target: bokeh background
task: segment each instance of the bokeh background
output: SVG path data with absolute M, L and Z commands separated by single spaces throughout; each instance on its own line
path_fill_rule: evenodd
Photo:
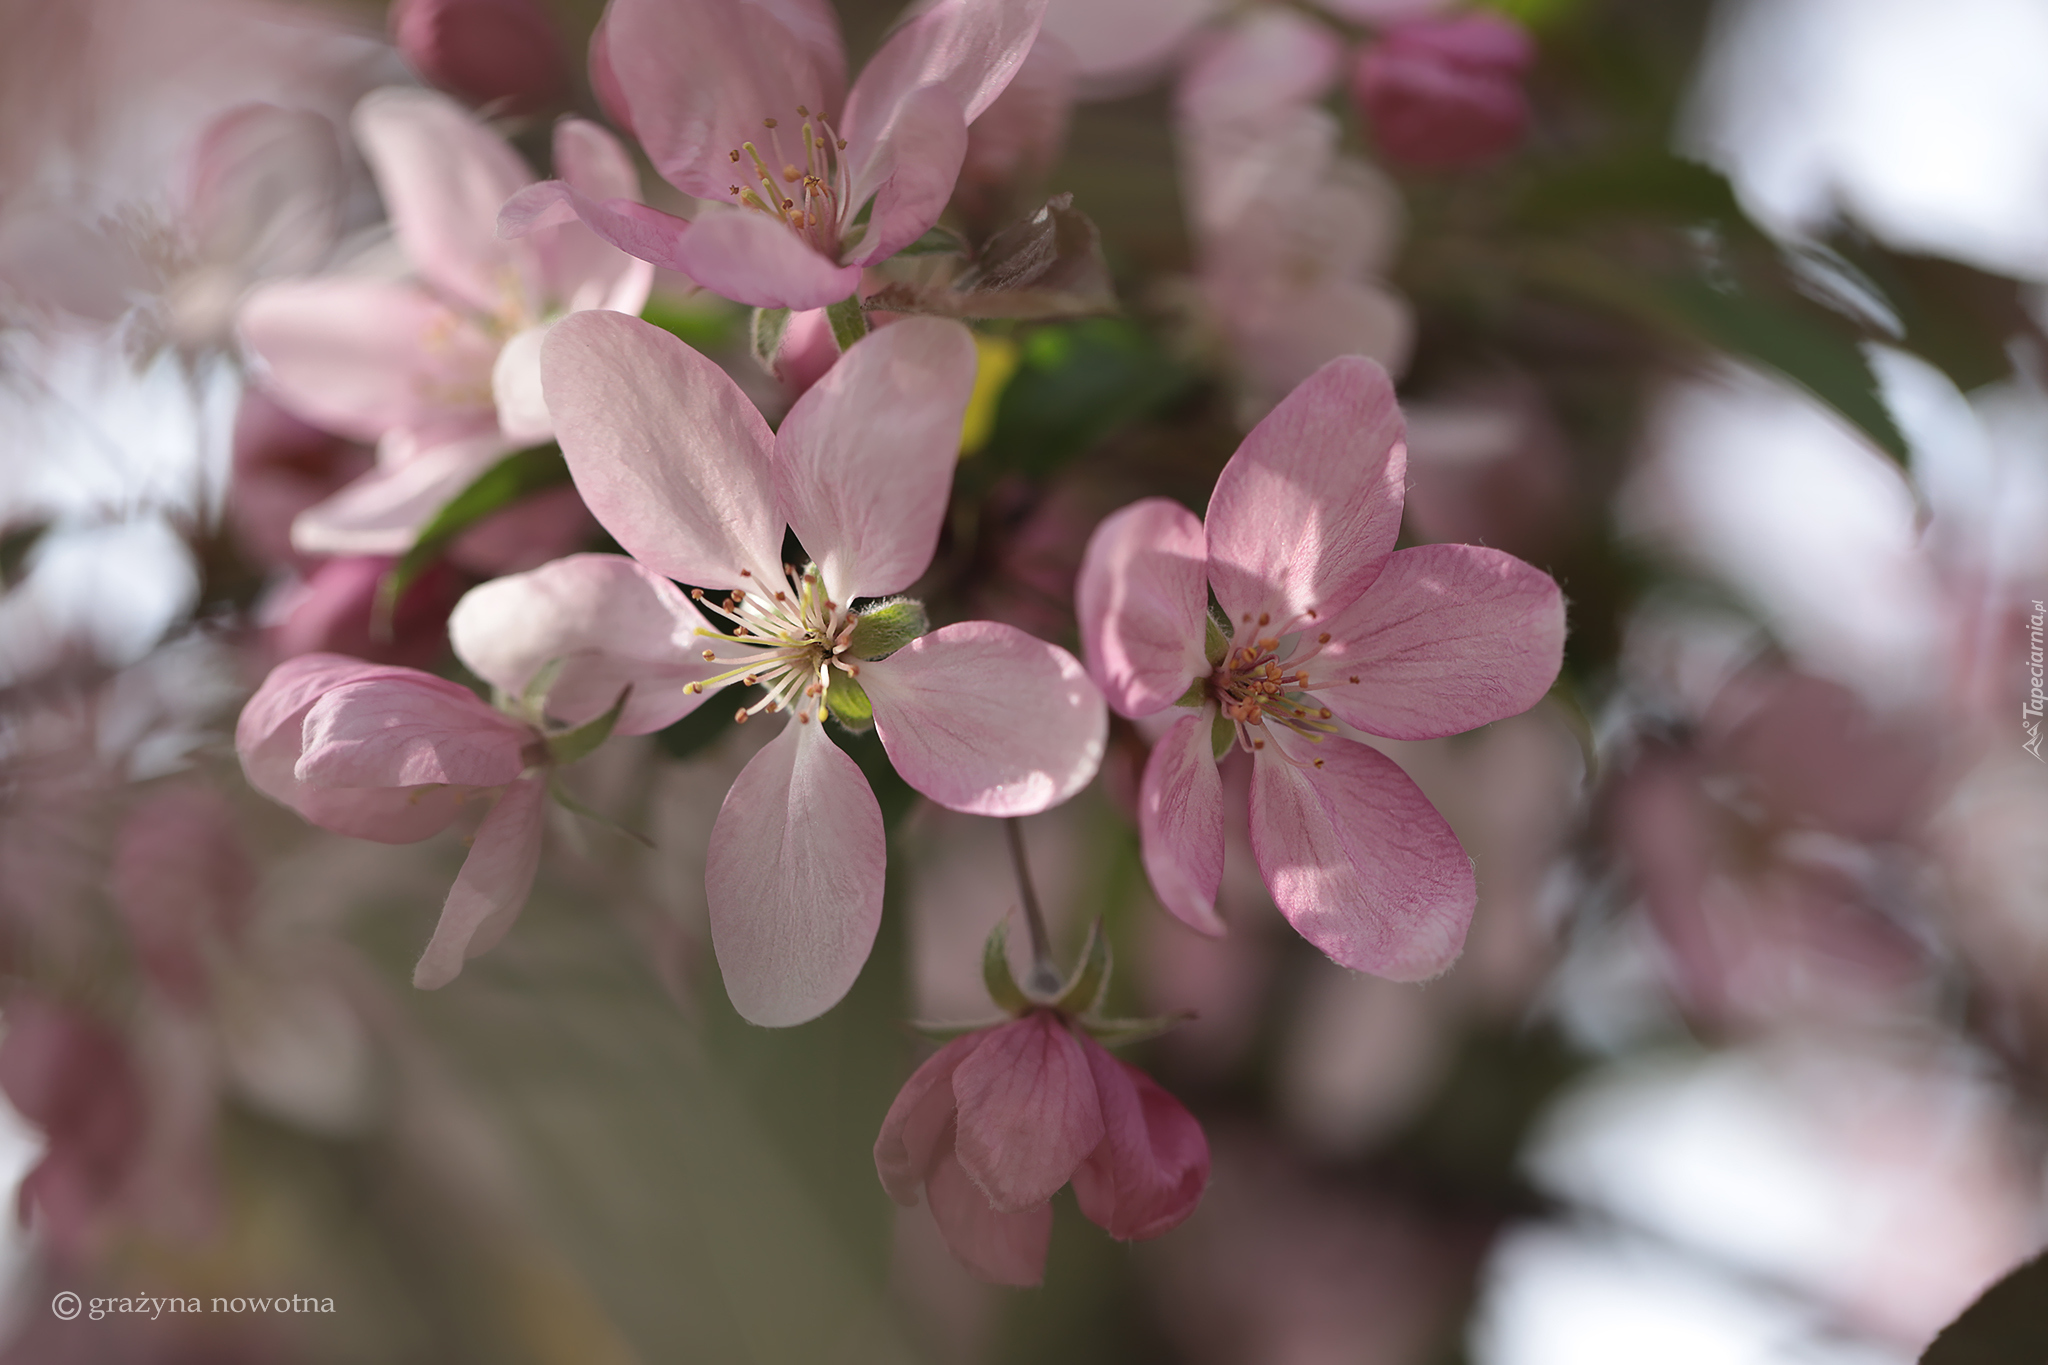
M 1191 1362 L 1195 1365 L 1880 1365 L 1911 1361 L 1988 1286 L 2048 1244 L 2048 766 L 2023 747 L 2048 555 L 2048 9 L 2033 0 L 1500 0 L 1535 41 L 1526 127 L 1499 153 L 1462 167 L 1407 165 L 1341 87 L 1321 102 L 1340 147 L 1275 152 L 1247 239 L 1217 230 L 1198 191 L 1206 132 L 1176 68 L 1078 84 L 1060 152 L 955 205 L 972 236 L 1062 191 L 1096 224 L 1119 306 L 1101 316 L 985 327 L 990 427 L 961 464 L 947 537 L 923 593 L 937 621 L 987 615 L 1073 645 L 1072 580 L 1093 523 L 1135 495 L 1166 493 L 1200 508 L 1216 473 L 1327 316 L 1365 290 L 1390 301 L 1412 462 L 1404 542 L 1481 541 L 1549 569 L 1571 602 L 1565 676 L 1537 709 L 1466 736 L 1386 747 L 1442 808 L 1477 863 L 1482 903 L 1463 960 L 1438 982 L 1401 986 L 1342 972 L 1285 929 L 1241 844 L 1232 848 L 1220 942 L 1188 932 L 1150 897 L 1129 812 L 1147 737 L 1119 721 L 1097 786 L 1025 827 L 1036 877 L 1064 952 L 1100 917 L 1117 947 L 1117 1009 L 1198 1017 L 1131 1053 L 1201 1118 L 1215 1153 L 1210 1191 L 1183 1228 L 1135 1247 L 1112 1242 L 1062 1199 L 1044 1288 L 996 1290 L 953 1263 L 923 1212 L 896 1210 L 873 1176 L 874 1132 L 923 1045 L 906 1021 L 981 1017 L 980 943 L 1017 901 L 997 826 L 923 804 L 859 743 L 891 827 L 889 902 L 878 948 L 848 1001 L 811 1025 L 768 1032 L 733 1015 L 707 942 L 700 876 L 711 815 L 760 735 L 694 720 L 579 766 L 577 794 L 652 842 L 565 820 L 518 928 L 444 991 L 414 992 L 409 970 L 463 850 L 455 836 L 397 848 L 327 836 L 247 789 L 231 749 L 234 715 L 270 663 L 315 641 L 452 671 L 438 623 L 463 587 L 513 562 L 526 530 L 478 527 L 410 590 L 395 642 L 368 631 L 367 593 L 313 621 L 282 522 L 369 457 L 264 405 L 234 347 L 233 308 L 250 284 L 377 246 L 383 212 L 343 134 L 313 193 L 282 172 L 237 216 L 196 211 L 187 171 L 203 128 L 250 100 L 345 119 L 364 90 L 418 79 L 390 44 L 382 6 L 218 0 L 0 1 L 0 741 L 0 1183 L 42 1180 L 38 1214 L 0 1234 L 5 1360 L 25 1362 Z M 749 354 L 745 312 L 663 276 L 648 315 L 719 358 L 771 414 L 790 396 Z M 57 1293 L 315 1296 L 332 1314 L 52 1318 Z M 581 57 L 598 5 L 552 0 L 567 78 L 535 112 L 493 111 L 537 164 L 556 108 L 594 110 Z M 2039 1360 L 2048 1276 L 2034 1275 L 2023 1311 L 1974 1360 Z M 839 5 L 855 66 L 896 16 L 886 0 Z M 1377 31 L 1364 4 L 1315 18 L 1355 48 Z M 1254 306 L 1232 292 L 1262 270 L 1307 273 Z

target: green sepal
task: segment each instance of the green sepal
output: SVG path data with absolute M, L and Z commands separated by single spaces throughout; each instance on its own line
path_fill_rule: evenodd
M 1053 1007 L 1071 1016 L 1082 1015 L 1095 1008 L 1106 992 L 1112 967 L 1112 953 L 1109 939 L 1102 931 L 1102 924 L 1099 918 L 1092 924 L 1078 967 L 1054 1003 Z
M 558 766 L 573 763 L 586 756 L 609 738 L 633 690 L 629 683 L 621 692 L 612 707 L 603 714 L 574 728 L 546 736 L 545 741 L 550 760 Z
M 871 701 L 862 687 L 849 673 L 836 669 L 832 669 L 824 699 L 825 707 L 835 721 L 855 733 L 865 732 L 873 726 L 873 710 Z
M 1015 981 L 1010 968 L 1007 950 L 1008 917 L 997 922 L 985 943 L 982 966 L 985 985 L 993 1002 L 1012 1017 L 1020 1017 L 1033 1008 L 1033 1004 Z
M 1235 724 L 1219 712 L 1212 718 L 1211 729 L 1212 756 L 1220 761 L 1237 741 L 1237 729 Z
M 514 705 L 519 716 L 537 725 L 544 714 L 546 701 L 567 662 L 566 655 L 547 660 L 533 675 L 522 690 Z M 494 697 L 498 694 L 494 688 Z
M 914 599 L 900 598 L 864 610 L 856 620 L 849 644 L 849 651 L 857 660 L 870 661 L 887 657 L 927 632 L 929 621 L 922 604 Z
M 792 316 L 791 311 L 785 308 L 755 308 L 751 314 L 749 332 L 749 346 L 754 359 L 765 372 L 774 373 L 776 361 Z
M 550 777 L 547 788 L 549 796 L 565 809 L 579 816 L 593 821 L 627 837 L 649 849 L 656 847 L 651 838 L 590 807 L 572 794 L 556 777 Z
M 826 312 L 836 343 L 842 352 L 848 349 L 865 336 L 869 330 L 861 298 L 856 292 L 848 298 L 828 306 Z
M 1232 636 L 1227 619 L 1220 616 L 1217 608 L 1212 605 L 1205 615 L 1205 658 L 1212 668 L 1220 667 L 1226 657 Z
M 1188 688 L 1173 704 L 1178 707 L 1189 708 L 1199 708 L 1208 701 L 1208 678 L 1198 677 L 1191 682 Z
M 967 1022 L 943 1022 L 914 1020 L 906 1021 L 906 1027 L 931 1040 L 944 1043 L 969 1034 L 999 1027 L 1011 1021 L 1006 1017 L 999 1017 L 988 1020 Z
M 1115 1047 L 1148 1040 L 1196 1017 L 1194 1010 L 1179 1010 L 1165 1015 L 1134 1019 L 1080 1019 L 1074 1020 L 1090 1037 L 1105 1046 Z
M 483 473 L 441 508 L 419 532 L 413 544 L 382 578 L 373 605 L 371 626 L 374 638 L 389 639 L 396 606 L 404 594 L 457 534 L 492 514 L 532 494 L 570 481 L 569 471 L 557 444 L 550 443 L 511 453 Z

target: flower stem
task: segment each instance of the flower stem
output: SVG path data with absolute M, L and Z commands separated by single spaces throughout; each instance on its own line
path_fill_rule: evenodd
M 1026 985 L 1032 993 L 1043 996 L 1057 994 L 1061 984 L 1061 975 L 1053 960 L 1049 933 L 1031 880 L 1021 828 L 1021 818 L 1007 816 L 1004 821 L 1009 848 L 1021 895 L 1032 951 L 1032 964 Z
M 846 299 L 827 306 L 827 314 L 837 346 L 843 352 L 867 334 L 869 330 L 860 297 L 857 292 Z

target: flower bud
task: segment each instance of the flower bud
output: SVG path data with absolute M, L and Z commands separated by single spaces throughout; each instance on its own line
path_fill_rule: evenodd
M 495 105 L 511 112 L 533 112 L 559 101 L 567 90 L 567 67 L 561 37 L 549 17 L 533 0 L 396 0 L 391 10 L 391 33 L 403 57 L 427 82 L 477 107 Z
M 1505 154 L 1519 143 L 1531 118 L 1521 79 L 1535 57 L 1533 42 L 1521 27 L 1498 15 L 1472 14 L 1453 19 L 1421 19 L 1391 26 L 1379 42 L 1362 51 L 1353 75 L 1353 94 L 1374 129 L 1376 142 L 1389 161 L 1417 168 L 1444 169 L 1477 166 Z

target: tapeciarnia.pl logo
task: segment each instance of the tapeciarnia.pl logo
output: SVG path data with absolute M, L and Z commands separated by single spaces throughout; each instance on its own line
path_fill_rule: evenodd
M 2043 756 L 2041 727 L 2044 707 L 2048 707 L 2048 690 L 2044 690 L 2044 619 L 2048 619 L 2048 608 L 2042 600 L 2033 600 L 2033 612 L 2029 620 L 2030 652 L 2028 658 L 2030 690 L 2022 711 L 2022 722 L 2027 737 L 2022 747 L 2039 761 L 2048 762 Z

